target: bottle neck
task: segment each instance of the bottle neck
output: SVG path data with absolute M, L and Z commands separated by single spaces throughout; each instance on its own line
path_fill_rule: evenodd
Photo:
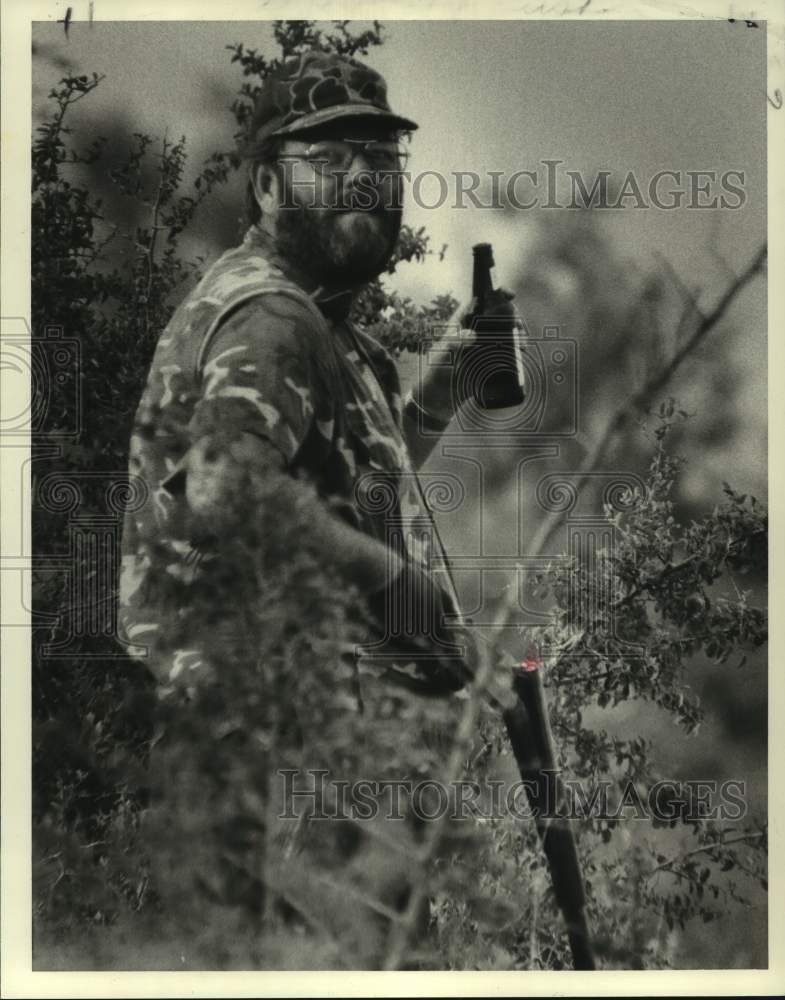
M 484 249 L 475 250 L 474 258 L 473 281 L 473 296 L 481 308 L 493 290 L 493 280 L 492 273 L 493 261 L 490 253 Z

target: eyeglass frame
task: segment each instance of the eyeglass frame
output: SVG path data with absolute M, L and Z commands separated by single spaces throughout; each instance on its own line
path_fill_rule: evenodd
M 405 132 L 395 139 L 389 140 L 375 138 L 371 139 L 323 139 L 314 141 L 301 153 L 288 153 L 279 154 L 278 160 L 297 159 L 304 160 L 312 164 L 320 175 L 338 175 L 349 170 L 359 152 L 358 147 L 362 147 L 364 152 L 371 144 L 396 144 L 399 164 L 396 168 L 387 169 L 378 167 L 371 172 L 387 174 L 395 174 L 403 172 L 410 155 L 409 151 L 402 147 L 402 141 L 404 137 L 411 139 L 411 133 Z M 344 163 L 330 167 L 324 158 L 315 157 L 312 152 L 314 147 L 327 143 L 339 143 L 347 146 L 347 153 L 353 153 Z

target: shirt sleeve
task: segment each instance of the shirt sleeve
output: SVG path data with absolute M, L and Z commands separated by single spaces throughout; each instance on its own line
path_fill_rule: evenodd
M 202 373 L 202 392 L 190 424 L 193 438 L 217 428 L 254 434 L 269 440 L 279 450 L 288 468 L 297 462 L 317 462 L 324 456 L 331 441 L 334 415 L 334 377 L 321 330 L 305 306 L 286 294 L 268 293 L 242 304 L 221 324 L 206 353 Z

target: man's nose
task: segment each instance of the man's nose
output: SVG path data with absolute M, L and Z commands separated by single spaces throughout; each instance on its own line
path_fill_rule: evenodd
M 364 149 L 357 149 L 347 171 L 347 181 L 353 181 L 357 175 L 374 173 L 374 169 Z
M 401 186 L 401 178 L 393 172 L 385 172 L 367 158 L 364 150 L 358 150 L 346 173 L 344 180 L 344 191 L 350 193 L 354 191 L 363 192 L 362 196 L 364 207 L 400 209 L 402 207 L 403 193 Z M 373 200 L 372 206 L 367 203 L 369 198 Z
M 370 192 L 376 191 L 378 178 L 376 178 L 362 150 L 357 150 L 343 177 L 343 197 L 354 207 L 372 208 L 377 206 L 368 204 L 369 198 L 375 201 L 378 196 Z

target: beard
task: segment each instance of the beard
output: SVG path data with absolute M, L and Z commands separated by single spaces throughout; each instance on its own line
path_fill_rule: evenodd
M 352 209 L 341 206 L 332 207 L 303 203 L 297 196 L 296 190 L 287 184 L 286 199 L 277 216 L 276 227 L 276 242 L 278 251 L 296 267 L 326 287 L 350 287 L 366 284 L 385 270 L 395 248 L 402 224 L 402 209 L 399 204 L 386 203 L 381 199 L 371 208 Z M 351 196 L 347 196 L 346 204 L 351 205 Z

